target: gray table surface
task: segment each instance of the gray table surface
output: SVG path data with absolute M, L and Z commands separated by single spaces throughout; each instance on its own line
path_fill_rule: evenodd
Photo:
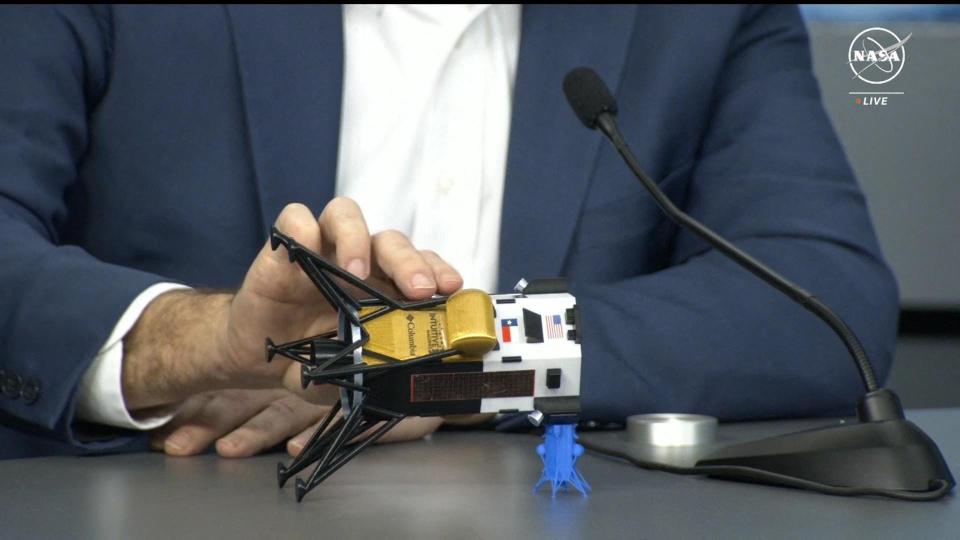
M 868 498 L 843 498 L 781 488 L 675 475 L 636 468 L 618 460 L 588 454 L 581 460 L 581 470 L 595 488 L 589 497 L 530 492 L 541 470 L 534 436 L 483 432 L 442 432 L 425 441 L 379 446 L 365 452 L 309 495 L 300 505 L 295 502 L 292 487 L 277 489 L 274 464 L 286 456 L 274 455 L 242 460 L 221 459 L 211 455 L 189 458 L 168 458 L 156 453 L 86 458 L 38 458 L 0 462 L 0 538 L 304 538 L 308 537 L 457 538 L 825 538 L 960 538 L 960 507 L 953 497 L 928 504 Z M 910 411 L 909 417 L 937 441 L 953 471 L 960 472 L 960 409 Z M 724 437 L 753 437 L 807 427 L 812 423 L 781 422 L 722 426 Z

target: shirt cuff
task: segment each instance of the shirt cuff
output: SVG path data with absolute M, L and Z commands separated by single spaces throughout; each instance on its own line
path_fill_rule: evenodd
M 136 419 L 132 417 L 126 406 L 122 391 L 123 339 L 149 304 L 160 295 L 174 290 L 189 289 L 189 287 L 172 283 L 158 283 L 147 288 L 134 299 L 120 318 L 106 341 L 83 376 L 78 390 L 76 414 L 78 418 L 88 422 L 135 430 L 149 430 L 162 426 L 172 419 L 173 413 Z

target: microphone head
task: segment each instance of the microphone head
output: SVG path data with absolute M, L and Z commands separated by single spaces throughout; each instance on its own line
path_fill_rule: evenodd
M 617 105 L 615 100 L 606 85 L 597 73 L 588 67 L 578 67 L 568 72 L 563 81 L 563 89 L 568 102 L 577 116 L 586 127 L 593 129 L 597 128 L 599 116 L 604 113 L 615 115 L 617 111 Z

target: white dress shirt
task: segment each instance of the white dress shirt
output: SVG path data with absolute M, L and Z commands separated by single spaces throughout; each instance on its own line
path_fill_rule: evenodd
M 465 286 L 494 291 L 497 281 L 500 224 L 513 91 L 520 37 L 520 5 L 344 5 L 344 70 L 342 111 L 336 193 L 356 200 L 362 209 L 371 233 L 393 228 L 407 234 L 417 248 L 435 250 L 463 274 Z M 149 303 L 158 296 L 179 286 L 165 283 L 148 288 L 130 304 L 83 378 L 78 392 L 77 415 L 84 420 L 131 429 L 153 429 L 169 420 L 170 416 L 134 419 L 127 411 L 121 390 L 122 340 Z
M 145 308 L 158 296 L 169 291 L 187 287 L 170 283 L 158 283 L 146 289 L 135 298 L 121 316 L 111 333 L 93 361 L 82 377 L 77 395 L 76 416 L 86 421 L 132 429 L 148 430 L 161 426 L 172 418 L 172 414 L 150 417 L 133 418 L 127 408 L 123 397 L 121 375 L 123 356 L 123 339 L 134 325 Z

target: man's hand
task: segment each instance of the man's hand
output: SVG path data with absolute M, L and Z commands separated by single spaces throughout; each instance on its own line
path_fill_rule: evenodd
M 277 388 L 291 361 L 278 357 L 270 364 L 265 361 L 264 342 L 268 336 L 280 343 L 327 331 L 335 326 L 335 313 L 299 267 L 289 261 L 284 249 L 272 250 L 267 241 L 251 266 L 239 291 L 234 295 L 175 291 L 162 295 L 149 305 L 124 341 L 123 391 L 128 408 L 133 411 L 178 403 L 198 393 L 235 388 Z M 330 202 L 317 220 L 303 204 L 289 204 L 277 218 L 276 227 L 306 247 L 321 254 L 360 277 L 395 286 L 399 293 L 410 299 L 424 299 L 436 294 L 450 294 L 462 287 L 462 277 L 434 252 L 417 250 L 403 234 L 395 231 L 384 231 L 371 237 L 359 208 L 354 201 L 340 197 Z M 310 399 L 322 403 L 331 403 L 335 395 L 332 389 L 315 388 Z
M 259 389 L 255 390 L 225 390 L 204 393 L 187 399 L 172 422 L 151 434 L 151 446 L 170 455 L 185 456 L 202 453 L 213 443 L 219 456 L 232 458 L 249 457 L 287 441 L 286 448 L 292 457 L 298 454 L 325 415 L 330 411 L 330 407 L 312 404 L 283 389 Z M 404 420 L 377 442 L 393 442 L 420 439 L 436 430 L 443 421 L 439 418 L 425 418 L 411 417 Z
M 184 456 L 202 453 L 215 441 L 217 453 L 225 457 L 247 457 L 268 449 L 300 433 L 323 417 L 331 409 L 326 406 L 311 404 L 283 389 L 244 390 L 234 389 L 202 393 L 186 400 L 172 421 L 152 434 L 151 445 L 155 450 L 162 450 L 168 454 Z

